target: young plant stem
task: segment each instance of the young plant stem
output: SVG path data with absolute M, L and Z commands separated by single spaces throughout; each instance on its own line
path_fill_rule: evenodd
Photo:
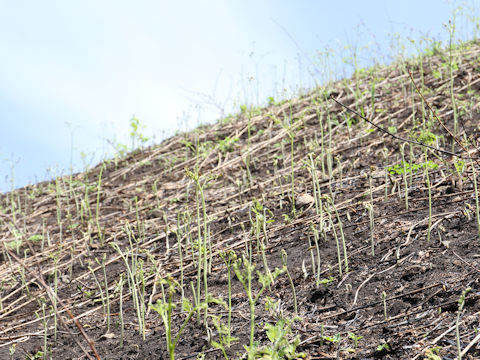
M 374 230 L 374 211 L 373 192 L 372 177 L 372 173 L 371 171 L 369 177 L 370 197 L 370 204 L 366 205 L 369 213 L 370 223 L 371 243 L 371 248 L 372 256 L 375 256 L 375 251 Z
M 381 295 L 382 299 L 383 307 L 384 319 L 387 320 L 388 320 L 387 308 L 386 304 L 386 300 L 387 296 L 385 291 L 382 291 Z
M 459 328 L 460 323 L 460 319 L 462 314 L 465 303 L 465 298 L 468 292 L 469 292 L 473 289 L 469 287 L 464 290 L 463 291 L 458 301 L 458 308 L 455 327 L 456 339 L 457 349 L 458 357 L 457 355 L 457 360 L 461 360 L 463 358 L 462 357 Z
M 176 233 L 177 237 L 177 241 L 179 257 L 180 278 L 180 287 L 182 303 L 183 305 L 184 293 L 184 274 L 183 255 L 182 246 L 181 241 L 182 243 L 182 238 L 180 234 L 180 228 L 181 227 L 177 226 L 177 230 Z M 178 221 L 177 225 L 181 222 Z
M 429 242 L 431 237 L 432 217 L 432 201 L 431 186 L 428 167 L 428 161 L 427 152 L 425 152 L 425 170 L 426 184 L 428 192 L 428 202 L 429 214 L 427 232 L 427 242 Z
M 455 33 L 455 13 L 454 11 L 453 20 L 449 20 L 448 28 L 449 32 L 449 64 L 450 86 L 450 91 L 451 101 L 453 109 L 454 127 L 453 132 L 453 136 L 456 137 L 458 132 L 458 111 L 456 103 L 454 87 L 454 77 L 453 72 L 454 64 L 452 54 L 453 46 L 452 46 Z M 454 152 L 455 150 L 455 142 L 452 142 L 452 146 L 451 151 Z
M 312 181 L 314 197 L 316 213 L 320 216 L 320 219 L 323 219 L 323 214 L 322 197 L 320 185 L 317 173 L 317 169 L 316 162 L 313 157 L 313 153 L 308 153 L 308 162 L 305 163 L 312 177 Z M 322 231 L 322 229 L 319 230 Z
M 255 319 L 255 306 L 261 296 L 265 290 L 270 284 L 271 278 L 267 275 L 257 272 L 261 286 L 260 290 L 254 296 L 252 286 L 253 273 L 256 266 L 247 257 L 243 254 L 241 259 L 234 258 L 233 265 L 234 272 L 244 288 L 248 299 L 250 310 L 250 329 L 249 352 L 249 360 L 253 358 L 254 341 Z M 277 269 L 272 273 L 274 280 L 283 270 L 281 269 Z
M 137 313 L 137 317 L 139 324 L 139 330 L 143 337 L 145 337 L 145 331 L 144 320 L 142 316 L 142 309 L 140 303 L 140 295 L 138 294 L 137 283 L 135 274 L 132 269 L 137 269 L 136 264 L 135 258 L 132 256 L 132 266 L 130 266 L 127 258 L 120 248 L 116 243 L 112 242 L 110 244 L 115 251 L 117 251 L 124 262 L 126 267 L 128 276 L 127 278 L 129 282 L 130 288 L 132 295 L 132 300 Z M 127 232 L 130 233 L 130 231 Z
M 46 305 L 44 300 L 42 297 L 41 302 L 42 318 L 42 322 L 44 334 L 43 339 L 43 352 L 42 356 L 44 360 L 47 360 L 48 352 L 48 340 L 47 342 L 48 336 L 48 321 L 46 311 Z
M 294 305 L 294 310 L 295 316 L 298 316 L 297 301 L 295 288 L 292 277 L 291 276 L 288 270 L 287 261 L 287 255 L 286 251 L 282 248 L 281 253 L 283 269 L 286 273 L 292 290 L 293 301 Z
M 414 153 L 413 144 L 409 143 L 409 150 L 410 148 L 409 157 L 409 163 L 410 169 L 413 169 L 414 161 L 415 161 L 415 157 Z M 409 186 L 412 186 L 413 182 L 413 178 L 414 170 L 410 171 L 409 184 Z
M 333 202 L 335 198 L 335 194 L 332 189 L 332 182 L 334 182 L 333 173 L 333 166 L 332 151 L 330 147 L 327 152 L 327 162 L 328 178 L 328 182 L 329 190 L 332 201 Z
M 198 241 L 198 258 L 197 281 L 197 301 L 200 301 L 201 292 L 200 287 L 200 279 L 203 271 L 204 298 L 207 299 L 208 295 L 208 285 L 207 281 L 208 275 L 208 259 L 207 255 L 209 247 L 208 217 L 206 211 L 206 203 L 203 189 L 208 179 L 201 183 L 200 179 L 200 175 L 197 168 L 194 173 L 186 168 L 186 173 L 194 182 L 196 186 L 197 217 Z M 206 324 L 208 309 L 206 305 L 204 315 L 204 324 Z M 203 228 L 202 230 L 201 222 L 200 209 L 202 209 L 203 221 Z M 200 316 L 198 320 L 200 323 Z
M 257 200 L 255 200 L 252 209 L 255 215 L 255 223 L 254 230 L 256 238 L 257 245 L 257 249 L 261 255 L 265 271 L 271 279 L 271 283 L 273 284 L 274 280 L 268 265 L 266 255 L 266 244 L 268 244 L 268 237 L 266 229 L 266 208 Z M 261 235 L 262 232 L 264 236 L 262 241 Z
M 386 148 L 384 148 L 382 152 L 384 156 L 385 160 L 384 175 L 385 188 L 384 195 L 384 200 L 387 201 L 388 199 L 388 172 L 387 168 L 388 164 L 388 149 Z
M 247 155 L 245 159 L 246 170 L 247 176 L 248 184 L 252 184 L 252 178 L 250 168 L 251 155 L 250 151 L 251 147 L 251 119 L 252 115 L 251 113 L 251 109 L 250 109 L 247 114 L 248 121 L 247 126 Z
M 407 168 L 405 158 L 405 151 L 404 151 L 406 143 L 403 143 L 400 148 L 401 155 L 402 159 L 403 171 L 404 189 L 405 203 L 405 209 L 408 210 L 408 191 L 407 172 Z
M 187 301 L 183 306 L 187 311 L 187 316 L 183 322 L 174 338 L 172 332 L 172 311 L 176 306 L 173 302 L 173 297 L 179 284 L 170 276 L 160 279 L 163 294 L 163 298 L 158 300 L 156 304 L 151 304 L 150 307 L 157 312 L 160 316 L 164 325 L 167 347 L 169 354 L 169 360 L 175 360 L 175 349 L 180 337 L 191 318 L 195 314 L 195 310 Z M 164 284 L 168 285 L 167 293 L 165 294 L 163 287 Z
M 339 243 L 337 234 L 335 228 L 330 210 L 327 210 L 330 224 L 335 239 L 337 252 L 337 259 L 339 267 L 339 274 L 341 278 L 343 275 L 341 257 L 340 245 Z
M 227 271 L 228 293 L 228 314 L 227 325 L 228 331 L 227 342 L 227 346 L 230 346 L 231 336 L 231 326 L 232 304 L 232 296 L 231 281 L 231 277 L 232 261 L 234 261 L 235 255 L 232 249 L 227 252 L 221 252 L 220 255 L 227 267 Z
M 57 255 L 54 255 L 54 293 L 55 295 L 52 300 L 54 324 L 54 342 L 58 341 L 57 340 L 57 329 L 58 325 L 57 312 L 57 306 L 58 284 L 58 263 L 60 259 L 59 254 L 55 254 Z
M 61 192 L 60 189 L 60 184 L 59 177 L 57 177 L 55 181 L 56 195 L 56 207 L 57 223 L 59 227 L 60 241 L 61 242 L 63 238 L 63 234 L 62 229 L 63 229 L 62 225 L 62 221 L 61 219 L 62 215 L 61 208 L 62 210 L 60 199 Z
M 91 273 L 98 288 L 104 312 L 106 315 L 106 303 L 104 295 L 102 286 L 97 277 L 94 270 L 91 265 L 88 265 L 88 268 Z M 98 259 L 96 259 L 97 261 L 98 264 Z
M 103 236 L 102 231 L 100 225 L 99 216 L 100 218 L 100 197 L 101 191 L 102 177 L 103 171 L 105 167 L 105 163 L 101 165 L 100 170 L 98 178 L 97 188 L 96 207 L 96 218 L 95 216 L 96 222 L 97 230 L 100 241 L 101 246 L 103 246 Z
M 317 267 L 316 272 L 314 266 L 315 263 L 313 259 L 313 251 L 312 254 L 312 269 L 315 275 L 316 283 L 316 285 L 317 289 L 319 287 L 321 268 L 321 263 L 319 245 L 319 232 L 313 224 L 312 223 L 311 227 L 314 237 L 314 241 L 316 250 L 317 258 Z M 320 221 L 323 222 L 323 220 Z
M 106 264 L 106 254 L 103 254 L 101 265 L 103 273 L 104 281 L 106 304 L 107 327 L 107 334 L 110 330 L 110 300 L 108 286 L 106 267 L 105 262 Z
M 289 134 L 288 135 L 290 140 L 290 146 L 291 168 L 291 187 L 292 209 L 292 214 L 295 219 L 296 214 L 295 201 L 295 191 L 294 193 L 295 185 L 295 175 L 294 148 L 294 143 L 295 135 L 292 130 L 287 133 Z
M 316 103 L 316 107 L 317 117 L 319 121 L 320 132 L 320 136 L 321 142 L 320 141 L 321 152 L 320 157 L 321 155 L 321 164 L 322 172 L 324 175 L 325 171 L 325 151 L 324 136 L 324 132 L 323 117 L 324 113 L 320 110 L 318 103 L 321 100 L 317 100 Z
M 337 167 L 339 175 L 338 184 L 339 184 L 339 188 L 342 188 L 343 169 L 341 158 L 342 157 L 338 156 L 335 158 L 337 161 Z
M 475 209 L 476 214 L 477 226 L 477 235 L 480 241 L 480 211 L 479 198 L 477 182 L 477 175 L 475 165 L 473 161 L 471 159 L 471 163 L 473 175 L 473 181 L 475 197 L 476 211 Z
M 311 237 L 309 236 L 307 236 L 308 242 L 308 249 L 310 253 L 311 262 L 312 272 L 315 280 L 317 280 L 316 268 L 314 252 L 313 251 L 314 246 L 312 244 Z M 308 274 L 305 270 L 304 272 L 307 274 Z M 308 275 L 305 275 L 305 279 L 307 276 Z M 313 226 L 312 224 L 311 227 Z M 317 287 L 318 289 L 318 284 Z
M 342 244 L 344 259 L 345 270 L 347 273 L 349 272 L 348 259 L 346 244 L 345 237 L 344 235 L 342 222 L 340 216 L 332 199 L 333 198 L 328 198 L 328 200 L 335 213 L 336 216 L 342 242 Z M 332 228 L 334 232 L 335 237 L 336 237 L 336 233 L 333 222 L 332 223 Z
M 123 348 L 124 334 L 124 329 L 123 308 L 123 293 L 124 279 L 123 275 L 124 274 L 120 275 L 120 279 L 118 284 L 119 290 L 119 310 L 120 330 L 120 348 Z

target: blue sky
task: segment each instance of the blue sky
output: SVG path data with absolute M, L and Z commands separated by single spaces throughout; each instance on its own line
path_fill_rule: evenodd
M 159 140 L 177 130 L 184 130 L 234 111 L 243 103 L 262 103 L 270 96 L 278 97 L 322 81 L 328 72 L 320 54 L 328 53 L 336 65 L 332 68 L 338 77 L 352 70 L 340 60 L 350 52 L 344 45 L 358 46 L 360 64 L 389 62 L 397 50 L 392 50 L 392 34 L 398 34 L 405 40 L 409 37 L 419 40 L 423 37 L 447 39 L 448 35 L 443 25 L 452 17 L 452 10 L 463 3 L 438 0 L 319 1 L 308 0 L 176 1 L 54 1 L 0 0 L 0 102 L 2 130 L 0 134 L 0 191 L 10 190 L 13 164 L 15 186 L 21 186 L 69 171 L 71 159 L 75 170 L 82 170 L 85 162 L 94 164 L 105 154 L 114 154 L 112 143 L 129 144 L 129 121 L 134 114 L 146 127 L 142 132 Z M 468 23 L 458 18 L 457 33 L 467 33 Z M 480 2 L 471 0 L 466 3 L 478 10 Z

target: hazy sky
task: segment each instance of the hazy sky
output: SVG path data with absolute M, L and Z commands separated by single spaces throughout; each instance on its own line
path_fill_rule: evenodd
M 82 151 L 88 160 L 96 153 L 92 165 L 105 153 L 112 154 L 114 142 L 129 145 L 129 121 L 134 114 L 146 127 L 144 133 L 159 140 L 178 129 L 182 130 L 219 117 L 223 111 L 232 113 L 243 103 L 265 102 L 268 96 L 279 97 L 285 87 L 289 92 L 311 86 L 328 72 L 319 53 L 339 59 L 350 51 L 344 45 L 358 46 L 360 63 L 389 61 L 392 55 L 391 44 L 396 35 L 418 39 L 427 36 L 434 39 L 449 37 L 443 25 L 452 17 L 452 9 L 461 4 L 439 0 L 317 1 L 288 0 L 148 1 L 68 1 L 0 0 L 0 103 L 2 128 L 0 134 L 0 191 L 9 190 L 12 164 L 15 172 L 15 187 L 45 179 L 50 174 L 67 174 L 72 156 L 74 169 L 83 169 Z M 351 70 L 348 65 L 334 69 L 337 77 Z M 463 20 L 457 23 L 457 33 L 467 26 Z M 478 1 L 467 1 L 472 5 L 478 10 Z

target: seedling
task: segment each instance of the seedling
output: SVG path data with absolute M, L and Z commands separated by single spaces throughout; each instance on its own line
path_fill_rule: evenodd
M 376 351 L 380 353 L 389 352 L 390 350 L 390 345 L 388 343 L 384 343 L 382 344 L 381 344 L 376 347 Z
M 355 335 L 355 333 L 351 332 L 348 333 L 349 338 L 353 340 L 354 344 L 354 348 L 357 348 L 358 346 L 359 340 L 363 339 L 363 336 Z
M 282 269 L 287 275 L 292 291 L 293 300 L 294 304 L 294 311 L 296 317 L 298 315 L 297 302 L 295 287 L 291 276 L 288 270 L 287 263 L 287 254 L 286 252 L 283 248 L 281 251 L 282 263 L 283 267 Z
M 197 167 L 194 172 L 187 169 L 185 171 L 187 176 L 194 181 L 196 190 L 197 227 L 198 251 L 197 274 L 197 290 L 196 297 L 197 301 L 200 301 L 201 289 L 200 283 L 203 269 L 204 298 L 207 299 L 208 293 L 207 275 L 208 269 L 208 249 L 211 248 L 208 227 L 208 218 L 206 210 L 206 205 L 204 193 L 204 188 L 208 182 L 213 178 L 208 177 L 202 181 L 201 176 L 199 172 Z M 204 323 L 206 322 L 208 308 L 205 308 Z M 198 316 L 198 321 L 200 321 L 200 316 Z M 200 212 L 200 211 L 202 211 L 202 217 Z M 202 225 L 202 219 L 203 221 L 203 228 Z M 200 309 L 198 306 L 198 312 Z
M 437 164 L 431 160 L 429 160 L 426 162 L 417 164 L 413 164 L 407 163 L 403 161 L 399 164 L 393 165 L 394 166 L 389 166 L 385 169 L 392 175 L 402 175 L 406 172 L 407 173 L 416 173 L 423 169 L 427 168 L 431 170 L 435 170 L 438 168 L 438 164 Z
M 315 268 L 315 262 L 313 253 L 313 249 L 311 254 L 312 260 L 312 270 L 315 276 L 317 287 L 318 289 L 320 279 L 321 263 L 320 253 L 319 242 L 319 232 L 314 224 L 310 225 L 314 236 L 314 240 L 317 258 L 317 265 Z
M 254 234 L 256 238 L 257 248 L 261 254 L 264 267 L 265 271 L 271 279 L 272 284 L 274 281 L 268 266 L 267 261 L 265 250 L 266 245 L 268 245 L 268 235 L 266 227 L 267 223 L 271 223 L 274 222 L 273 217 L 273 213 L 268 209 L 261 204 L 258 200 L 254 198 L 253 204 L 250 211 L 254 213 L 255 217 L 254 222 L 252 218 L 251 221 Z M 263 234 L 263 239 L 261 238 L 260 234 Z
M 323 339 L 333 344 L 337 354 L 337 358 L 339 358 L 339 350 L 341 338 L 341 335 L 338 333 L 333 336 L 323 336 Z
M 251 262 L 244 254 L 241 259 L 234 258 L 233 267 L 235 274 L 247 293 L 248 300 L 250 307 L 250 340 L 248 349 L 253 349 L 254 347 L 255 312 L 255 306 L 258 300 L 267 287 L 271 284 L 271 279 L 274 279 L 283 272 L 283 269 L 277 269 L 273 272 L 271 277 L 265 274 L 263 274 L 257 271 L 258 280 L 260 283 L 261 287 L 255 296 L 253 293 L 252 284 L 253 275 L 256 265 Z M 250 353 L 249 358 L 250 360 Z
M 296 317 L 292 319 L 284 317 L 280 309 L 280 300 L 276 302 L 271 298 L 267 296 L 265 303 L 265 308 L 276 320 L 275 324 L 267 323 L 264 324 L 264 329 L 268 338 L 270 343 L 264 346 L 259 346 L 258 342 L 255 343 L 253 347 L 246 347 L 249 359 L 297 359 L 306 357 L 305 353 L 296 351 L 297 346 L 300 344 L 300 339 L 299 334 L 292 339 L 292 332 L 291 325 L 295 321 L 300 319 Z
M 459 328 L 461 315 L 462 315 L 464 306 L 465 304 L 465 298 L 468 292 L 469 292 L 473 289 L 469 287 L 464 290 L 463 291 L 458 301 L 458 308 L 455 327 L 456 336 L 457 352 L 458 353 L 457 360 L 461 360 L 463 358 L 462 357 Z
M 231 277 L 231 271 L 233 263 L 235 259 L 235 253 L 231 250 L 227 252 L 221 252 L 220 255 L 227 267 L 228 294 L 228 318 L 227 323 L 228 335 L 228 339 L 227 346 L 230 346 L 231 324 L 232 304 L 232 300 Z
M 271 344 L 264 347 L 260 350 L 257 350 L 254 359 L 258 356 L 265 359 L 297 359 L 306 357 L 306 353 L 299 353 L 295 350 L 300 343 L 300 337 L 297 335 L 293 340 L 288 338 L 291 333 L 291 320 L 281 318 L 274 324 L 266 323 L 264 327 L 268 338 Z
M 221 350 L 224 357 L 227 360 L 229 359 L 227 355 L 225 347 L 230 347 L 231 343 L 239 339 L 231 336 L 230 328 L 221 323 L 221 317 L 214 315 L 210 315 L 210 317 L 214 326 L 217 331 L 217 334 L 220 341 L 216 341 L 211 338 L 210 342 L 213 347 Z
M 221 153 L 225 154 L 234 150 L 235 143 L 239 141 L 239 138 L 237 137 L 231 138 L 227 136 L 227 137 L 222 140 L 221 139 L 218 143 L 218 149 L 219 149 Z
M 12 360 L 15 358 L 13 357 L 16 351 L 16 346 L 17 344 L 15 343 L 13 344 L 9 347 L 9 351 L 10 359 Z
M 324 285 L 326 287 L 331 283 L 335 281 L 334 277 L 331 276 L 331 277 L 323 279 L 319 281 L 318 280 L 318 285 Z
M 126 255 L 115 242 L 109 242 L 110 246 L 118 253 L 124 262 L 127 270 L 127 278 L 130 288 L 132 295 L 132 299 L 134 306 L 136 310 L 139 326 L 139 330 L 143 337 L 145 337 L 145 325 L 144 312 L 143 305 L 139 304 L 142 302 L 144 305 L 143 297 L 143 293 L 142 289 L 139 289 L 137 266 L 137 260 L 135 256 L 132 256 L 132 263 L 130 266 Z M 131 237 L 131 231 L 127 225 L 126 231 L 130 239 Z
M 441 348 L 442 347 L 434 347 L 425 350 L 425 354 L 423 354 L 427 357 L 423 359 L 425 360 L 442 360 L 442 359 L 439 355 Z
M 473 180 L 475 197 L 475 201 L 476 207 L 475 212 L 476 210 L 477 229 L 477 233 L 479 240 L 480 238 L 480 209 L 479 198 L 477 182 L 477 175 L 475 165 L 473 161 L 472 159 L 471 164 L 473 175 Z
M 137 147 L 142 146 L 150 139 L 144 135 L 140 132 L 140 129 L 143 129 L 147 127 L 139 122 L 141 121 L 136 117 L 134 115 L 130 120 L 130 125 L 131 129 L 130 136 L 132 143 L 132 151 L 137 148 Z
M 334 223 L 332 217 L 332 208 L 335 213 L 338 227 L 339 227 L 342 243 L 345 271 L 347 272 L 349 271 L 348 262 L 346 243 L 341 220 L 340 216 L 332 199 L 332 198 L 324 195 L 323 199 L 324 198 L 330 206 L 327 207 L 327 211 L 333 234 L 336 242 L 337 250 L 337 255 L 339 267 L 339 273 L 342 277 L 342 268 L 340 247 L 338 238 Z
M 425 167 L 425 177 L 426 185 L 428 192 L 428 198 L 429 214 L 427 232 L 427 242 L 430 242 L 432 223 L 432 201 L 431 186 L 429 174 L 428 167 Z M 427 163 L 427 154 L 425 151 L 425 163 Z
M 96 275 L 94 270 L 91 265 L 88 265 L 88 268 L 91 273 L 93 277 L 95 282 L 97 285 L 99 289 L 99 293 L 101 298 L 102 305 L 104 309 L 104 313 L 107 314 L 106 307 L 106 302 L 103 289 Z
M 364 205 L 368 212 L 370 221 L 370 232 L 371 248 L 371 252 L 372 256 L 375 256 L 375 250 L 374 231 L 374 214 L 373 205 L 370 201 L 370 203 L 365 203 Z
M 309 152 L 308 157 L 308 161 L 304 161 L 305 165 L 310 173 L 312 178 L 313 192 L 314 196 L 316 213 L 320 216 L 320 219 L 323 219 L 323 212 L 322 195 L 319 181 L 317 171 L 317 161 L 313 158 L 313 154 Z M 322 223 L 320 223 L 320 231 L 322 231 Z
M 103 247 L 103 234 L 100 225 L 99 216 L 100 218 L 100 196 L 101 192 L 102 176 L 105 166 L 105 164 L 103 164 L 100 169 L 99 175 L 98 177 L 97 188 L 96 209 L 96 217 L 95 217 L 98 235 L 101 244 Z
M 156 304 L 151 304 L 150 307 L 160 315 L 165 328 L 167 347 L 170 360 L 174 360 L 175 348 L 179 340 L 181 335 L 189 321 L 196 311 L 191 305 L 189 301 L 185 297 L 182 307 L 187 313 L 187 316 L 181 325 L 174 338 L 172 331 L 172 311 L 176 306 L 173 302 L 173 296 L 176 292 L 176 288 L 181 285 L 170 276 L 166 276 L 168 277 L 160 279 L 160 284 L 168 286 L 167 292 L 163 298 L 158 300 Z
M 123 307 L 123 295 L 124 277 L 121 273 L 120 278 L 117 287 L 117 288 L 119 292 L 119 310 L 120 330 L 120 347 L 123 348 L 124 334 L 124 328 Z
M 384 319 L 387 320 L 388 320 L 387 308 L 386 301 L 387 296 L 385 291 L 382 291 L 381 296 L 382 297 L 383 309 Z
M 405 160 L 405 156 L 404 151 L 406 143 L 403 143 L 400 148 L 401 156 L 402 156 L 403 172 L 404 187 L 405 201 L 405 209 L 408 210 L 408 191 L 407 174 L 407 170 L 406 166 L 407 164 Z
M 370 198 L 370 203 L 368 203 L 364 206 L 367 208 L 369 214 L 370 224 L 371 244 L 371 248 L 372 256 L 375 256 L 375 251 L 374 230 L 374 210 L 373 193 L 372 176 L 371 171 L 369 176 Z
M 43 297 L 39 299 L 38 298 L 38 302 L 41 307 L 41 313 L 38 311 L 35 313 L 36 317 L 41 319 L 42 324 L 43 328 L 43 343 L 42 360 L 46 360 L 48 355 L 48 341 L 47 343 L 48 335 L 48 323 L 49 317 L 47 314 L 46 300 Z

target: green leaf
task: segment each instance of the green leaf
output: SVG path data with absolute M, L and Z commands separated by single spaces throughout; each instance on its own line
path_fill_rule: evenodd
M 6 242 L 5 245 L 6 247 L 12 249 L 17 249 L 21 246 L 22 242 L 21 240 L 12 240 L 14 241 Z
M 388 343 L 383 343 L 385 344 L 378 345 L 376 349 L 379 352 L 386 351 L 390 351 L 390 347 Z
M 227 303 L 221 299 L 213 297 L 212 294 L 208 293 L 207 298 L 207 302 L 223 306 L 224 307 L 227 309 L 228 309 Z
M 168 304 L 163 302 L 159 300 L 156 300 L 158 301 L 154 304 L 150 304 L 151 309 L 155 311 L 160 315 L 164 314 L 167 312 L 168 308 Z
M 184 298 L 182 303 L 182 307 L 185 311 L 189 313 L 194 311 L 193 307 L 189 299 L 188 298 Z
M 265 323 L 266 332 L 267 336 L 271 342 L 275 342 L 279 339 L 280 339 L 283 334 L 280 328 L 271 324 L 267 323 L 266 325 Z
M 38 234 L 34 235 L 33 235 L 28 238 L 29 241 L 36 242 L 43 240 L 43 236 Z
M 388 128 L 388 132 L 392 134 L 396 134 L 397 132 L 397 128 L 394 126 L 389 126 Z

